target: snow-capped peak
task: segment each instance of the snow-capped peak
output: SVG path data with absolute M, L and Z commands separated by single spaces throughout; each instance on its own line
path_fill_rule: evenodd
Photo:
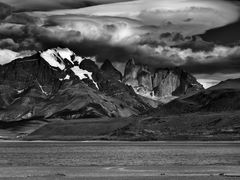
M 45 51 L 40 54 L 42 58 L 46 61 L 53 67 L 60 68 L 58 69 L 64 70 L 66 68 L 64 60 L 66 59 L 67 60 L 72 64 L 73 64 L 73 58 L 75 55 L 72 51 L 67 48 L 61 49 L 63 48 L 57 48 L 53 49 L 49 49 Z
M 57 47 L 59 48 L 49 49 L 45 51 L 41 52 L 40 51 L 40 56 L 51 66 L 59 69 L 65 71 L 69 68 L 69 64 L 70 64 L 70 68 L 74 74 L 80 78 L 80 80 L 87 78 L 91 79 L 98 88 L 96 81 L 95 83 L 92 77 L 92 73 L 82 69 L 79 66 L 81 62 L 85 59 L 87 59 L 85 57 L 77 56 L 74 52 L 67 48 L 61 48 Z M 69 74 L 68 76 L 67 74 L 65 79 L 69 79 Z M 94 62 L 94 58 L 87 58 L 89 59 L 93 59 Z M 64 79 L 59 79 L 62 80 Z

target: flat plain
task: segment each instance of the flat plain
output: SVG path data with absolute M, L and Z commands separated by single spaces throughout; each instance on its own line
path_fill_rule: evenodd
M 240 142 L 196 142 L 192 141 L 156 142 L 121 142 L 117 141 L 113 142 L 79 142 L 37 141 L 30 142 L 16 141 L 0 141 L 0 179 L 89 179 L 105 179 L 122 180 L 135 179 L 139 180 L 171 179 L 205 179 L 209 180 L 222 179 L 240 179 Z

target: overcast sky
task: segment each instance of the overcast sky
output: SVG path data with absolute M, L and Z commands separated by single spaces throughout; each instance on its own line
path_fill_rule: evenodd
M 0 0 L 0 63 L 3 64 L 10 61 L 15 58 L 31 54 L 37 51 L 60 46 L 68 47 L 80 55 L 87 56 L 96 56 L 98 61 L 109 59 L 119 66 L 130 58 L 134 58 L 138 62 L 150 65 L 156 67 L 179 66 L 194 74 L 205 87 L 215 84 L 222 80 L 240 77 L 239 68 L 240 70 L 240 36 L 238 32 L 240 29 L 239 16 L 239 1 L 210 0 L 106 0 Z

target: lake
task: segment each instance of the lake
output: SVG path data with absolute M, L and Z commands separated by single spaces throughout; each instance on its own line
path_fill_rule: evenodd
M 172 178 L 178 176 L 185 179 L 189 178 L 191 179 L 204 177 L 211 179 L 240 179 L 240 142 L 49 142 L 42 142 L 40 141 L 34 142 L 0 141 L 0 178 L 27 178 L 34 179 L 39 178 L 50 179 L 54 178 L 61 179 L 75 178 L 94 179 L 102 178 L 119 179 L 137 179 Z

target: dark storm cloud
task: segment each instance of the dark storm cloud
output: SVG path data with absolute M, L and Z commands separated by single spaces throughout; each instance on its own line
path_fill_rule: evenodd
M 67 30 L 55 28 L 56 29 L 51 29 L 44 27 L 40 27 L 33 25 L 6 25 L 4 26 L 0 26 L 0 36 L 3 40 L 0 40 L 0 48 L 7 47 L 8 49 L 21 51 L 22 50 L 41 50 L 45 49 L 52 48 L 59 46 L 67 47 L 73 50 L 78 54 L 84 56 L 97 56 L 99 60 L 104 60 L 112 57 L 113 59 L 120 60 L 130 54 L 130 53 L 127 47 L 122 47 L 112 46 L 105 42 L 100 40 L 91 40 L 87 39 L 81 35 L 81 32 L 72 30 Z
M 0 23 L 0 37 L 1 39 L 8 38 L 17 39 L 21 39 L 25 38 L 25 26 L 21 25 L 11 24 L 6 23 L 2 23 L 1 25 Z
M 207 63 L 204 63 L 198 62 L 189 58 L 185 65 L 181 66 L 189 72 L 196 74 L 212 74 L 219 73 L 226 74 L 239 73 L 240 65 L 240 56 L 237 56 L 233 57 L 222 58 L 221 61 L 222 62 L 216 61 L 211 62 Z
M 212 29 L 201 35 L 201 36 L 204 40 L 218 44 L 227 45 L 233 45 L 237 43 L 239 44 L 240 40 L 240 20 L 238 21 L 225 26 L 213 29 Z
M 214 49 L 215 45 L 213 42 L 208 42 L 203 40 L 199 37 L 186 37 L 183 42 L 180 43 L 174 46 L 171 47 L 176 47 L 184 50 L 185 49 L 190 49 L 195 52 L 202 51 L 212 51 Z
M 240 47 L 233 47 L 235 48 L 220 46 L 214 46 L 211 50 L 205 51 L 204 50 L 198 51 L 194 51 L 193 49 L 187 48 L 186 49 L 166 46 L 167 41 L 172 41 L 177 39 L 180 41 L 187 40 L 181 36 L 174 33 L 165 33 L 161 35 L 158 34 L 158 41 L 150 34 L 145 35 L 146 37 L 141 37 L 140 41 L 134 41 L 134 44 L 117 44 L 111 43 L 113 37 L 115 33 L 111 36 L 112 32 L 118 31 L 118 26 L 113 24 L 103 25 L 103 29 L 111 33 L 103 39 L 90 39 L 82 32 L 75 30 L 68 30 L 58 26 L 46 27 L 40 27 L 36 25 L 28 24 L 24 25 L 10 24 L 4 24 L 0 26 L 0 48 L 5 48 L 16 51 L 29 50 L 42 50 L 50 48 L 54 48 L 58 46 L 67 47 L 71 49 L 81 56 L 95 56 L 99 62 L 109 59 L 116 62 L 125 62 L 131 58 L 135 58 L 137 62 L 151 65 L 155 67 L 160 67 L 179 66 L 195 74 L 198 73 L 214 73 L 218 72 L 227 73 L 233 73 L 239 71 L 240 63 L 238 59 L 240 56 Z M 163 46 L 163 40 L 165 37 L 165 43 Z M 194 40 L 186 38 L 190 42 Z M 202 41 L 194 39 L 195 42 Z
M 5 49 L 18 50 L 19 48 L 19 44 L 14 41 L 13 39 L 9 38 L 5 39 L 1 39 L 0 42 L 0 49 Z
M 0 26 L 0 35 L 4 40 L 0 44 L 0 48 L 5 46 L 12 50 L 16 51 L 29 50 L 42 50 L 50 48 L 54 48 L 58 46 L 67 47 L 74 51 L 79 55 L 84 56 L 95 56 L 100 63 L 106 59 L 109 59 L 116 62 L 125 62 L 131 58 L 135 58 L 138 62 L 155 65 L 164 65 L 170 64 L 167 58 L 161 58 L 161 62 L 159 57 L 149 56 L 148 51 L 135 46 L 129 45 L 122 45 L 112 44 L 108 42 L 112 40 L 112 36 L 108 36 L 104 39 L 98 39 L 92 40 L 85 37 L 80 31 L 69 30 L 61 29 L 63 28 L 52 27 L 52 29 L 48 27 L 41 27 L 34 25 L 18 25 L 8 24 L 10 25 Z M 117 30 L 117 26 L 111 24 L 103 27 L 108 31 L 113 32 Z
M 125 46 L 111 44 L 105 39 L 103 40 L 99 39 L 95 40 L 91 40 L 86 38 L 78 31 L 67 31 L 59 29 L 52 31 L 46 28 L 37 28 L 32 26 L 27 28 L 27 36 L 34 40 L 28 44 L 28 48 L 34 49 L 38 48 L 43 49 L 53 48 L 57 46 L 64 47 L 68 47 L 79 55 L 84 56 L 96 56 L 97 61 L 101 62 L 107 59 L 117 62 L 125 62 L 131 58 L 135 58 L 139 62 L 146 63 L 146 59 L 148 60 L 147 64 L 158 64 L 156 59 L 160 59 L 155 57 L 151 57 L 140 49 L 133 46 L 123 45 Z M 40 44 L 36 47 L 36 43 Z M 168 63 L 167 59 L 164 63 Z M 110 39 L 112 37 L 109 37 L 109 41 Z M 161 65 L 163 62 L 161 60 Z
M 105 4 L 114 3 L 119 2 L 130 1 L 132 0 L 0 0 L 0 2 L 2 2 L 10 5 L 15 8 L 13 9 L 18 12 L 33 11 L 48 11 L 62 9 L 74 9 L 81 8 L 98 5 Z
M 155 61 L 144 61 L 156 67 L 176 66 L 181 67 L 190 72 L 194 74 L 203 74 L 224 73 L 235 73 L 239 72 L 240 66 L 240 46 L 232 47 L 219 46 L 215 46 L 211 51 L 194 51 L 191 49 L 185 49 L 185 50 L 178 48 L 165 46 L 153 47 L 145 45 L 140 48 L 142 53 L 147 54 L 152 54 L 151 58 Z
M 158 33 L 147 33 L 141 36 L 141 40 L 140 38 L 139 43 L 141 45 L 148 45 L 154 47 L 163 46 L 167 46 L 179 48 L 183 50 L 190 49 L 195 52 L 202 51 L 212 51 L 215 45 L 214 44 L 214 43 L 203 41 L 200 37 L 194 36 L 195 37 L 188 36 L 184 36 L 180 33 L 172 32 L 160 33 L 156 32 Z
M 17 51 L 28 50 L 40 50 L 41 46 L 40 44 L 35 37 L 35 35 L 38 36 L 37 32 L 39 31 L 40 34 L 42 30 L 36 26 L 34 25 L 26 25 L 8 24 L 4 24 L 0 25 L 0 37 L 1 41 L 5 41 L 7 38 L 8 42 L 8 47 L 8 49 Z M 33 32 L 33 30 L 37 28 L 40 30 Z M 13 42 L 11 43 L 9 43 L 9 42 Z M 1 47 L 4 48 L 4 46 Z
M 11 14 L 12 10 L 11 6 L 8 5 L 3 3 L 0 3 L 0 22 L 3 18 L 4 19 Z
M 41 19 L 39 17 L 35 17 L 30 15 L 26 13 L 14 13 L 12 14 L 5 19 L 4 22 L 16 24 L 37 24 L 41 23 Z

